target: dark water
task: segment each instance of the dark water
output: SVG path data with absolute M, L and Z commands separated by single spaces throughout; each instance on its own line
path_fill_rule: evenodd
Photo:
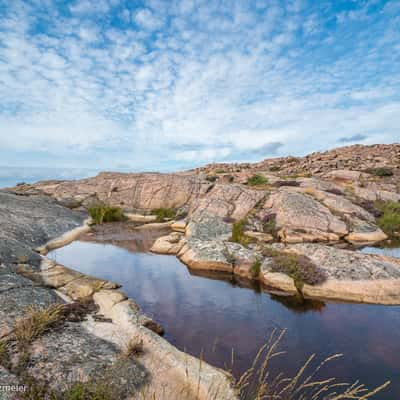
M 368 305 L 326 303 L 295 307 L 266 293 L 249 288 L 241 287 L 233 282 L 192 275 L 175 257 L 132 252 L 109 244 L 88 243 L 79 241 L 51 253 L 50 257 L 67 266 L 92 275 L 121 283 L 125 292 L 139 303 L 144 311 L 164 327 L 166 338 L 179 348 L 197 356 L 202 352 L 205 360 L 217 366 L 230 365 L 232 349 L 234 350 L 234 372 L 236 376 L 248 368 L 259 348 L 263 345 L 274 328 L 287 328 L 287 333 L 281 347 L 288 352 L 274 364 L 277 370 L 293 373 L 311 353 L 317 353 L 319 360 L 334 353 L 344 353 L 344 357 L 325 368 L 325 376 L 336 376 L 343 382 L 359 380 L 371 388 L 389 380 L 393 381 L 390 390 L 373 398 L 389 400 L 400 399 L 400 307 L 392 307 Z

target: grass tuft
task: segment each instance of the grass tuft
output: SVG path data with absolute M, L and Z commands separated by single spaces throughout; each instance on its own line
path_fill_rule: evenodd
M 175 210 L 174 209 L 164 208 L 158 208 L 152 210 L 152 215 L 154 215 L 157 217 L 156 220 L 158 222 L 162 222 L 166 220 L 170 220 L 175 218 L 177 214 Z
M 100 224 L 118 221 L 121 221 L 123 218 L 123 213 L 121 208 L 117 207 L 113 207 L 101 204 L 100 204 L 89 207 L 88 211 L 93 220 L 96 224 Z
M 232 232 L 231 241 L 237 243 L 242 244 L 240 245 L 246 246 L 251 242 L 250 238 L 246 235 L 245 234 L 246 220 L 240 220 L 238 221 L 233 223 L 232 228 Z
M 253 278 L 255 279 L 259 277 L 261 270 L 261 266 L 262 264 L 260 260 L 256 260 L 252 265 L 250 271 Z
M 382 214 L 377 221 L 380 228 L 389 236 L 395 236 L 400 235 L 400 202 L 396 202 L 390 201 L 392 202 L 376 202 L 375 206 Z
M 132 338 L 128 343 L 122 354 L 124 358 L 131 358 L 138 357 L 144 353 L 144 350 L 143 341 L 135 338 Z
M 248 179 L 247 184 L 250 186 L 256 186 L 265 185 L 269 182 L 267 178 L 260 174 L 256 174 L 254 175 Z
M 15 328 L 13 332 L 13 339 L 15 339 L 20 347 L 24 348 L 46 332 L 53 326 L 63 319 L 63 313 L 64 305 L 54 304 L 46 308 L 32 307 L 28 308 L 25 316 L 17 320 Z

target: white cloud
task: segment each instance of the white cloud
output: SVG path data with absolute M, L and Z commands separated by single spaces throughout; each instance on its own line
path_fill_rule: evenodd
M 310 3 L 294 1 L 285 7 L 278 2 L 260 3 L 256 11 L 246 2 L 226 3 L 198 1 L 171 2 L 168 8 L 163 1 L 150 0 L 142 9 L 125 9 L 116 1 L 99 0 L 95 3 L 86 1 L 76 2 L 70 8 L 71 14 L 47 21 L 48 32 L 30 33 L 40 17 L 24 2 L 16 1 L 5 16 L 0 18 L 0 151 L 4 158 L 37 148 L 56 158 L 61 152 L 63 157 L 79 158 L 81 165 L 101 167 L 112 168 L 123 163 L 146 169 L 161 166 L 202 164 L 211 160 L 262 157 L 262 153 L 299 154 L 335 146 L 342 137 L 367 136 L 366 143 L 398 141 L 400 102 L 398 95 L 400 87 L 399 54 L 393 51 L 399 33 L 395 18 L 369 25 L 368 32 L 352 32 L 353 38 L 344 40 L 349 25 L 343 24 L 334 31 L 323 31 L 327 16 L 315 9 L 308 11 Z M 124 18 L 123 27 L 108 23 L 112 7 L 116 7 L 116 17 Z M 345 14 L 349 24 L 355 15 Z M 98 23 L 99 14 L 103 14 L 102 24 Z M 357 10 L 366 16 L 364 7 Z M 58 14 L 54 8 L 49 14 Z
M 150 30 L 154 30 L 159 29 L 162 25 L 162 20 L 154 15 L 151 10 L 147 9 L 142 9 L 138 11 L 137 11 L 134 18 L 135 22 L 140 26 L 146 29 Z

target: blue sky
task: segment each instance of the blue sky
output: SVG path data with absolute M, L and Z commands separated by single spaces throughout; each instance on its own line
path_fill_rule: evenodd
M 292 154 L 297 155 L 344 145 L 398 142 L 400 137 L 400 0 L 383 1 L 371 0 L 359 1 L 189 0 L 175 1 L 79 0 L 0 0 L 0 165 L 70 168 L 153 170 L 177 170 L 215 161 L 253 161 L 268 157 Z

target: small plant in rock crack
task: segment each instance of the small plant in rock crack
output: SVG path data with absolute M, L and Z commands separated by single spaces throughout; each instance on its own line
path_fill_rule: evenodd
M 250 270 L 252 278 L 256 279 L 257 278 L 259 277 L 261 270 L 262 263 L 260 260 L 256 260 L 252 265 Z
M 152 210 L 152 215 L 155 215 L 156 217 L 156 221 L 158 222 L 162 222 L 166 220 L 171 220 L 175 218 L 177 214 L 177 213 L 174 209 L 166 208 L 158 208 Z
M 17 320 L 15 328 L 12 335 L 14 340 L 23 347 L 33 342 L 34 340 L 42 335 L 64 318 L 63 313 L 64 305 L 58 304 L 53 304 L 46 308 L 34 307 L 29 307 L 26 312 L 25 316 Z
M 276 215 L 275 213 L 271 213 L 263 216 L 262 222 L 263 224 L 263 231 L 264 233 L 268 233 L 274 236 L 275 237 L 277 232 L 276 219 Z
M 123 352 L 123 357 L 128 358 L 137 357 L 143 354 L 144 352 L 143 340 L 140 340 L 136 338 L 132 338 L 128 343 L 125 348 Z
M 91 206 L 88 210 L 89 213 L 95 224 L 100 224 L 112 222 L 119 221 L 123 220 L 124 216 L 121 208 L 117 207 L 113 207 L 101 204 Z
M 232 232 L 231 241 L 234 242 L 238 243 L 244 246 L 247 246 L 250 242 L 251 241 L 249 237 L 245 234 L 246 220 L 241 220 L 234 223 L 233 222 L 232 228 Z

